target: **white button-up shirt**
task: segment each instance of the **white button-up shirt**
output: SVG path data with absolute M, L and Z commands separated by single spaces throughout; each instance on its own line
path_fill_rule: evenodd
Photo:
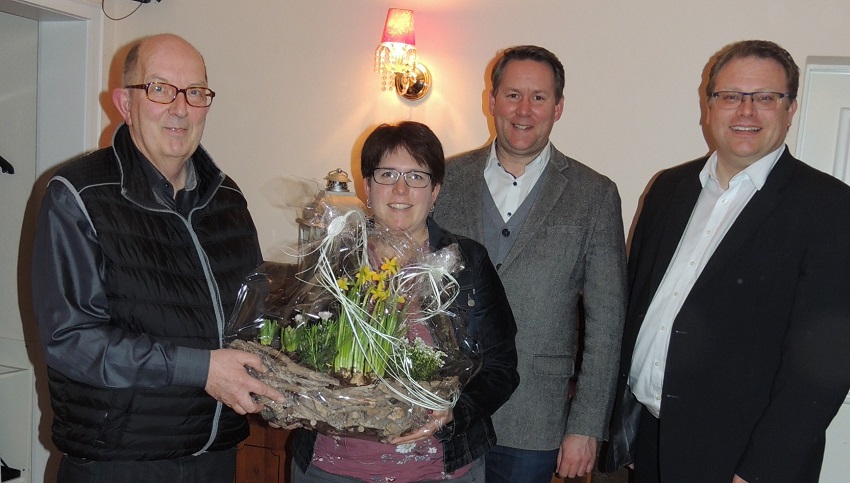
M 649 306 L 638 336 L 632 358 L 629 384 L 636 398 L 656 417 L 660 417 L 662 404 L 662 389 L 671 330 L 676 317 L 690 291 L 710 258 L 732 225 L 754 194 L 763 187 L 770 172 L 784 150 L 783 146 L 736 174 L 729 182 L 729 187 L 724 191 L 717 178 L 717 153 L 711 155 L 699 175 L 703 187 L 688 224 L 665 274 Z
M 551 147 L 551 142 L 541 151 L 539 155 L 526 166 L 523 174 L 516 178 L 504 169 L 498 160 L 496 152 L 496 144 L 498 140 L 491 145 L 490 155 L 483 174 L 489 190 L 498 209 L 506 223 L 526 198 L 539 179 L 550 159 Z

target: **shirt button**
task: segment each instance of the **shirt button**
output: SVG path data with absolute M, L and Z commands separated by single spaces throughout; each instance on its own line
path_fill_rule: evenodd
M 500 269 L 502 265 L 501 263 L 498 263 L 495 268 L 498 269 Z
M 655 361 L 654 364 L 655 367 L 659 367 L 660 365 L 661 364 L 657 361 Z
M 660 400 L 661 400 L 661 396 L 660 395 L 656 395 L 655 398 L 657 401 Z
M 666 326 L 662 325 L 660 328 L 661 331 L 665 331 L 666 330 Z
M 511 231 L 507 228 L 504 228 L 501 233 L 504 237 L 506 237 L 510 236 Z
M 706 230 L 705 233 L 706 235 L 710 235 L 711 234 L 711 230 Z
M 514 181 L 513 184 L 513 186 L 517 186 L 517 182 Z

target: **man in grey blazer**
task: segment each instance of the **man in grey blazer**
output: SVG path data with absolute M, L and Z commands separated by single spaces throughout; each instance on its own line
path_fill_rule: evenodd
M 502 280 L 519 328 L 516 338 L 521 384 L 508 402 L 492 416 L 499 444 L 486 456 L 487 482 L 550 482 L 553 472 L 572 478 L 593 470 L 599 440 L 605 439 L 616 381 L 620 341 L 625 309 L 625 251 L 620 199 L 614 182 L 555 149 L 549 141 L 550 132 L 563 111 L 564 68 L 555 55 L 537 46 L 520 46 L 504 50 L 493 67 L 489 107 L 496 129 L 495 143 L 451 159 L 433 217 L 447 229 L 483 242 Z M 581 363 L 574 395 L 569 388 L 579 358 Z M 580 313 L 584 313 L 584 339 L 579 341 Z

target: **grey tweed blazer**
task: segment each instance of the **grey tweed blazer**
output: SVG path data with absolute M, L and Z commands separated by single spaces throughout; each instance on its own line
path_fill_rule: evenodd
M 626 303 L 625 244 L 619 194 L 613 181 L 554 149 L 542 176 L 540 192 L 507 258 L 498 270 L 514 313 L 518 329 L 516 343 L 519 359 L 520 384 L 510 400 L 493 415 L 499 445 L 530 450 L 550 450 L 558 448 L 565 434 L 580 434 L 606 439 L 615 386 Z M 486 188 L 483 173 L 490 150 L 490 145 L 449 159 L 445 178 L 433 217 L 444 229 L 483 242 L 482 201 Z M 583 299 L 585 327 L 584 347 L 575 396 L 570 402 L 569 382 L 574 373 L 579 343 L 578 336 L 580 299 Z

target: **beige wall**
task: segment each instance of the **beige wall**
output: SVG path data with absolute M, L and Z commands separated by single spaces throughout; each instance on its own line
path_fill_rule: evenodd
M 118 22 L 106 21 L 106 58 L 137 36 L 166 31 L 177 33 L 195 44 L 206 57 L 211 85 L 218 95 L 210 113 L 203 143 L 246 192 L 266 252 L 295 238 L 294 211 L 275 208 L 262 193 L 273 178 L 288 175 L 319 179 L 336 166 L 352 171 L 364 135 L 377 123 L 407 119 L 428 123 L 442 140 L 448 155 L 485 144 L 492 134 L 486 116 L 484 70 L 500 47 L 529 42 L 547 47 L 559 56 L 567 69 L 565 114 L 553 130 L 552 139 L 558 148 L 612 178 L 620 188 L 626 227 L 630 226 L 639 197 L 654 172 L 704 154 L 709 150 L 702 135 L 699 91 L 706 62 L 724 44 L 746 38 L 764 38 L 777 41 L 790 51 L 803 69 L 807 56 L 850 56 L 850 4 L 845 0 L 773 0 L 696 2 L 652 0 L 248 0 L 244 1 L 166 0 L 143 5 L 133 16 Z M 373 72 L 373 58 L 388 7 L 408 7 L 416 11 L 417 42 L 423 61 L 434 74 L 433 92 L 424 100 L 414 104 L 380 91 L 378 75 Z M 126 13 L 137 3 L 123 0 L 106 2 L 110 14 Z M 788 138 L 793 153 L 798 130 L 796 121 Z M 107 141 L 115 125 L 112 116 L 101 139 Z M 114 69 L 103 89 L 116 87 Z

